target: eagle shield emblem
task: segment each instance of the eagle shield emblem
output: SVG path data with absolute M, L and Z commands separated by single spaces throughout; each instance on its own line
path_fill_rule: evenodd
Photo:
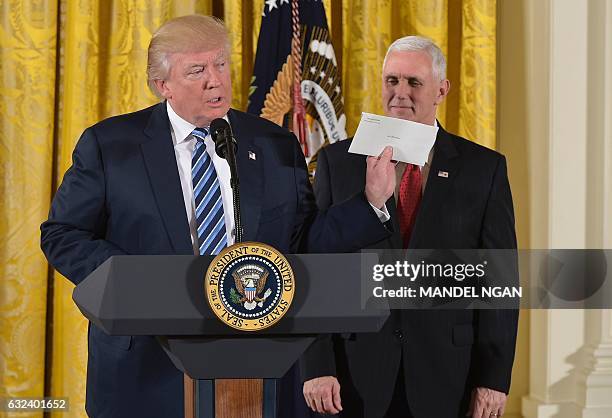
M 232 298 L 232 301 L 237 304 L 241 304 L 246 310 L 253 310 L 257 306 L 261 307 L 263 303 L 270 295 L 271 291 L 270 289 L 265 290 L 266 281 L 268 277 L 269 273 L 266 269 L 255 264 L 247 264 L 235 270 L 232 274 L 234 280 L 236 292 L 243 297 L 236 298 Z
M 288 311 L 293 298 L 295 285 L 293 271 L 287 259 L 273 247 L 257 242 L 238 243 L 227 248 L 217 255 L 210 264 L 206 274 L 205 289 L 211 310 L 221 321 L 234 328 L 246 331 L 256 331 L 273 325 L 281 319 Z

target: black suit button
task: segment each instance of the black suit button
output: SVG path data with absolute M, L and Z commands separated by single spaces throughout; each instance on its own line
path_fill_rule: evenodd
M 393 333 L 397 339 L 401 341 L 403 338 L 403 333 L 401 329 L 395 329 Z

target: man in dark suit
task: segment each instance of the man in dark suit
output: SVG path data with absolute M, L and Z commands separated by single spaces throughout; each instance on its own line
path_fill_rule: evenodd
M 319 338 L 302 359 L 305 399 L 314 411 L 350 417 L 380 418 L 385 417 L 447 418 L 470 415 L 478 418 L 495 417 L 503 414 L 510 383 L 516 338 L 518 312 L 511 310 L 392 310 L 389 318 L 379 333 Z M 421 167 L 401 163 L 396 167 L 397 189 L 386 205 L 390 213 L 394 234 L 370 247 L 375 248 L 441 249 L 516 249 L 512 201 L 504 157 L 500 154 L 447 132 L 440 125 L 428 163 Z M 425 38 L 411 36 L 396 40 L 387 51 L 382 73 L 384 110 L 386 115 L 437 126 L 436 109 L 446 96 L 450 86 L 445 77 L 446 67 L 444 56 L 433 42 Z M 326 147 L 319 153 L 314 192 L 320 209 L 325 209 L 340 205 L 364 187 L 366 162 L 363 156 L 348 153 L 350 139 Z
M 369 161 L 368 191 L 358 193 L 346 203 L 324 212 L 317 211 L 301 149 L 294 135 L 270 122 L 230 109 L 231 95 L 228 32 L 220 21 L 207 16 L 187 16 L 166 22 L 153 36 L 148 51 L 148 83 L 164 101 L 146 109 L 104 120 L 85 130 L 74 151 L 73 164 L 66 174 L 53 200 L 48 220 L 42 224 L 42 248 L 51 264 L 76 285 L 110 256 L 128 254 L 215 254 L 234 241 L 234 220 L 228 163 L 217 155 L 207 128 L 215 118 L 227 118 L 237 139 L 237 162 L 239 177 L 244 240 L 268 243 L 282 252 L 327 251 L 352 251 L 386 237 L 389 233 L 378 214 L 395 186 L 390 149 L 380 158 Z M 89 346 L 86 409 L 91 417 L 183 417 L 183 376 L 172 364 L 153 337 L 109 336 L 92 324 L 89 329 Z M 358 231 L 352 227 L 356 222 L 362 226 Z

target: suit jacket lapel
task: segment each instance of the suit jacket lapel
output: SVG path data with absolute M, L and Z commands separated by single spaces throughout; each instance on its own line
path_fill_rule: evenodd
M 167 114 L 165 101 L 156 106 L 151 115 L 144 131 L 147 140 L 141 144 L 141 148 L 153 192 L 170 241 L 175 253 L 182 254 L 193 254 L 193 250 L 181 186 L 171 134 L 171 129 Z
M 442 202 L 448 197 L 448 191 L 457 175 L 460 168 L 458 156 L 458 152 L 449 134 L 440 126 L 434 146 L 434 154 L 427 180 L 426 186 L 408 248 L 419 248 L 419 241 L 427 232 L 427 222 L 436 222 L 439 216 L 443 216 L 443 214 L 437 214 Z M 438 175 L 442 172 L 447 172 L 448 178 Z
M 263 167 L 264 161 L 264 155 L 260 147 L 256 145 L 252 134 L 253 130 L 248 125 L 248 120 L 242 116 L 240 112 L 231 109 L 228 113 L 228 118 L 235 138 L 237 142 L 237 167 L 240 184 L 239 184 L 241 211 L 241 216 L 243 227 L 243 241 L 255 241 L 257 234 L 264 190 L 264 171 Z

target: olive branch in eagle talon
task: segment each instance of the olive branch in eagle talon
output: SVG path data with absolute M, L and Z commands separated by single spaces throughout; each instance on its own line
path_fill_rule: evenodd
M 231 288 L 230 291 L 230 299 L 232 303 L 236 304 L 240 304 L 241 302 L 241 297 L 239 293 L 237 292 L 235 288 Z

